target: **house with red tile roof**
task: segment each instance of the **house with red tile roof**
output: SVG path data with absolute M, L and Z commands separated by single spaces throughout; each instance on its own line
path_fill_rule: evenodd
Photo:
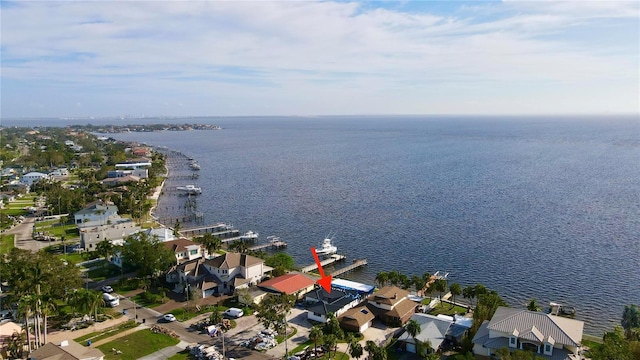
M 267 291 L 277 293 L 285 293 L 289 295 L 295 295 L 299 300 L 308 292 L 314 289 L 316 281 L 305 275 L 300 273 L 289 273 L 263 282 L 258 285 L 261 288 Z

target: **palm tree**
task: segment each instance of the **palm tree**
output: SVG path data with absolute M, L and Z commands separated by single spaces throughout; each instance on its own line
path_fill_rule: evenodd
M 464 298 L 469 299 L 471 302 L 475 297 L 475 287 L 471 286 L 467 286 L 462 290 L 462 294 Z
M 382 271 L 376 274 L 375 280 L 378 285 L 382 287 L 385 286 L 389 279 L 388 273 Z
M 442 293 L 447 290 L 447 285 L 446 280 L 442 279 L 437 279 L 433 284 L 434 289 L 438 291 L 439 293 L 440 303 L 442 303 Z
M 243 253 L 247 251 L 248 250 L 248 246 L 246 242 L 241 240 L 234 240 L 229 246 L 229 248 L 240 253 Z
M 363 354 L 363 348 L 361 344 L 357 342 L 354 342 L 351 346 L 349 353 L 350 356 L 354 358 L 359 359 Z
M 207 233 L 202 236 L 195 239 L 197 241 L 202 244 L 210 255 L 216 252 L 221 248 L 222 244 L 221 238 L 215 237 L 210 233 Z
M 28 350 L 29 354 L 32 350 L 30 332 L 29 319 L 33 316 L 32 299 L 31 295 L 25 295 L 20 298 L 18 305 L 18 313 L 24 317 L 25 323 L 25 330 L 27 334 L 27 338 Z
M 632 329 L 636 328 L 640 328 L 640 311 L 637 305 L 626 305 L 622 317 L 621 324 L 625 332 L 625 336 L 631 339 Z
M 419 323 L 414 319 L 412 319 L 407 322 L 406 326 L 406 330 L 408 334 L 413 340 L 416 346 L 416 353 L 419 353 L 417 349 L 418 348 L 418 344 L 416 338 L 417 334 L 421 333 L 421 328 Z
M 541 311 L 541 309 L 538 305 L 535 299 L 531 299 L 527 306 L 527 310 L 536 312 Z
M 114 246 L 109 240 L 105 239 L 104 239 L 96 245 L 96 251 L 97 251 L 99 255 L 103 256 L 105 259 L 104 264 L 103 262 L 103 267 L 107 265 L 109 261 L 109 257 L 115 254 L 115 250 Z
M 56 310 L 56 305 L 53 296 L 45 295 L 40 298 L 41 303 L 40 310 L 42 314 L 43 318 L 43 335 L 44 344 L 48 343 L 47 336 L 47 331 L 48 323 L 47 325 L 48 316 Z
M 355 341 L 355 337 L 354 336 L 351 332 L 346 332 L 343 338 L 344 340 L 347 344 L 347 348 L 346 353 L 349 353 L 350 349 L 350 348 Z
M 314 344 L 314 354 L 318 353 L 317 352 L 317 342 L 323 338 L 323 334 L 322 329 L 318 326 L 313 326 L 310 331 L 309 334 L 309 338 Z
M 331 350 L 335 348 L 334 352 L 334 356 L 335 356 L 335 352 L 337 352 L 337 345 L 338 339 L 336 335 L 332 334 L 325 334 L 323 337 L 324 344 L 327 346 L 329 354 L 329 358 L 331 358 Z
M 449 289 L 451 293 L 453 298 L 453 301 L 452 308 L 455 304 L 455 297 L 461 294 L 462 291 L 461 286 L 460 284 L 456 283 L 452 283 L 449 287 Z
M 90 291 L 87 295 L 87 299 L 89 307 L 90 312 L 94 312 L 94 321 L 96 322 L 98 321 L 97 314 L 98 308 L 105 305 L 105 302 L 102 293 L 95 291 Z

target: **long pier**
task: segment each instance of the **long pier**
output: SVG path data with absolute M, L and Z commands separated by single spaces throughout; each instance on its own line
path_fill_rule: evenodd
M 328 258 L 321 261 L 321 264 L 323 267 L 332 264 L 336 262 L 341 261 L 346 259 L 346 256 L 344 255 L 333 254 Z M 314 264 L 304 267 L 300 270 L 303 273 L 307 273 L 312 271 L 317 268 L 317 264 Z
M 256 245 L 248 248 L 253 251 L 267 248 L 271 248 L 276 249 L 287 246 L 287 243 L 283 241 L 272 241 L 274 242 L 264 243 L 266 244 Z
M 353 270 L 362 266 L 364 266 L 368 263 L 366 258 L 364 259 L 354 260 L 353 263 L 347 266 L 337 270 L 331 273 L 331 276 L 334 277 L 338 276 L 342 274 Z

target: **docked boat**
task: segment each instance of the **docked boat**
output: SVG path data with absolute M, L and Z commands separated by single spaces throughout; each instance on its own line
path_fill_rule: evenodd
M 200 187 L 193 185 L 189 184 L 191 185 L 178 186 L 177 185 L 176 190 L 180 191 L 186 194 L 188 194 L 195 195 L 203 193 Z
M 200 165 L 195 161 L 191 161 L 190 164 L 190 168 L 193 170 L 197 171 L 201 169 Z
M 255 241 L 258 239 L 259 233 L 251 231 L 247 231 L 247 232 L 240 236 L 240 240 L 245 241 Z
M 332 238 L 328 237 L 326 238 L 325 238 L 320 248 L 316 250 L 316 254 L 319 256 L 329 256 L 334 254 L 337 253 L 337 248 L 336 246 L 332 244 Z

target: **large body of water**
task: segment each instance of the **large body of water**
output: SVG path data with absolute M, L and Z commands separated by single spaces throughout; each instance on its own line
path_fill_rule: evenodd
M 238 229 L 259 231 L 262 238 L 276 234 L 289 243 L 288 251 L 300 266 L 314 262 L 309 247 L 318 246 L 327 233 L 333 232 L 339 251 L 351 258 L 368 258 L 369 266 L 344 277 L 373 284 L 377 272 L 395 270 L 411 276 L 438 270 L 448 272 L 450 280 L 465 285 L 481 283 L 499 292 L 512 306 L 523 307 L 532 297 L 542 304 L 554 301 L 574 306 L 588 333 L 599 334 L 618 324 L 625 304 L 640 303 L 640 123 L 637 117 L 512 118 L 468 117 L 325 117 L 321 118 L 219 118 L 190 120 L 222 125 L 223 131 L 199 131 L 113 134 L 115 138 L 165 146 L 195 158 L 203 166 L 196 183 L 204 189 L 197 203 L 207 222 L 232 222 Z

